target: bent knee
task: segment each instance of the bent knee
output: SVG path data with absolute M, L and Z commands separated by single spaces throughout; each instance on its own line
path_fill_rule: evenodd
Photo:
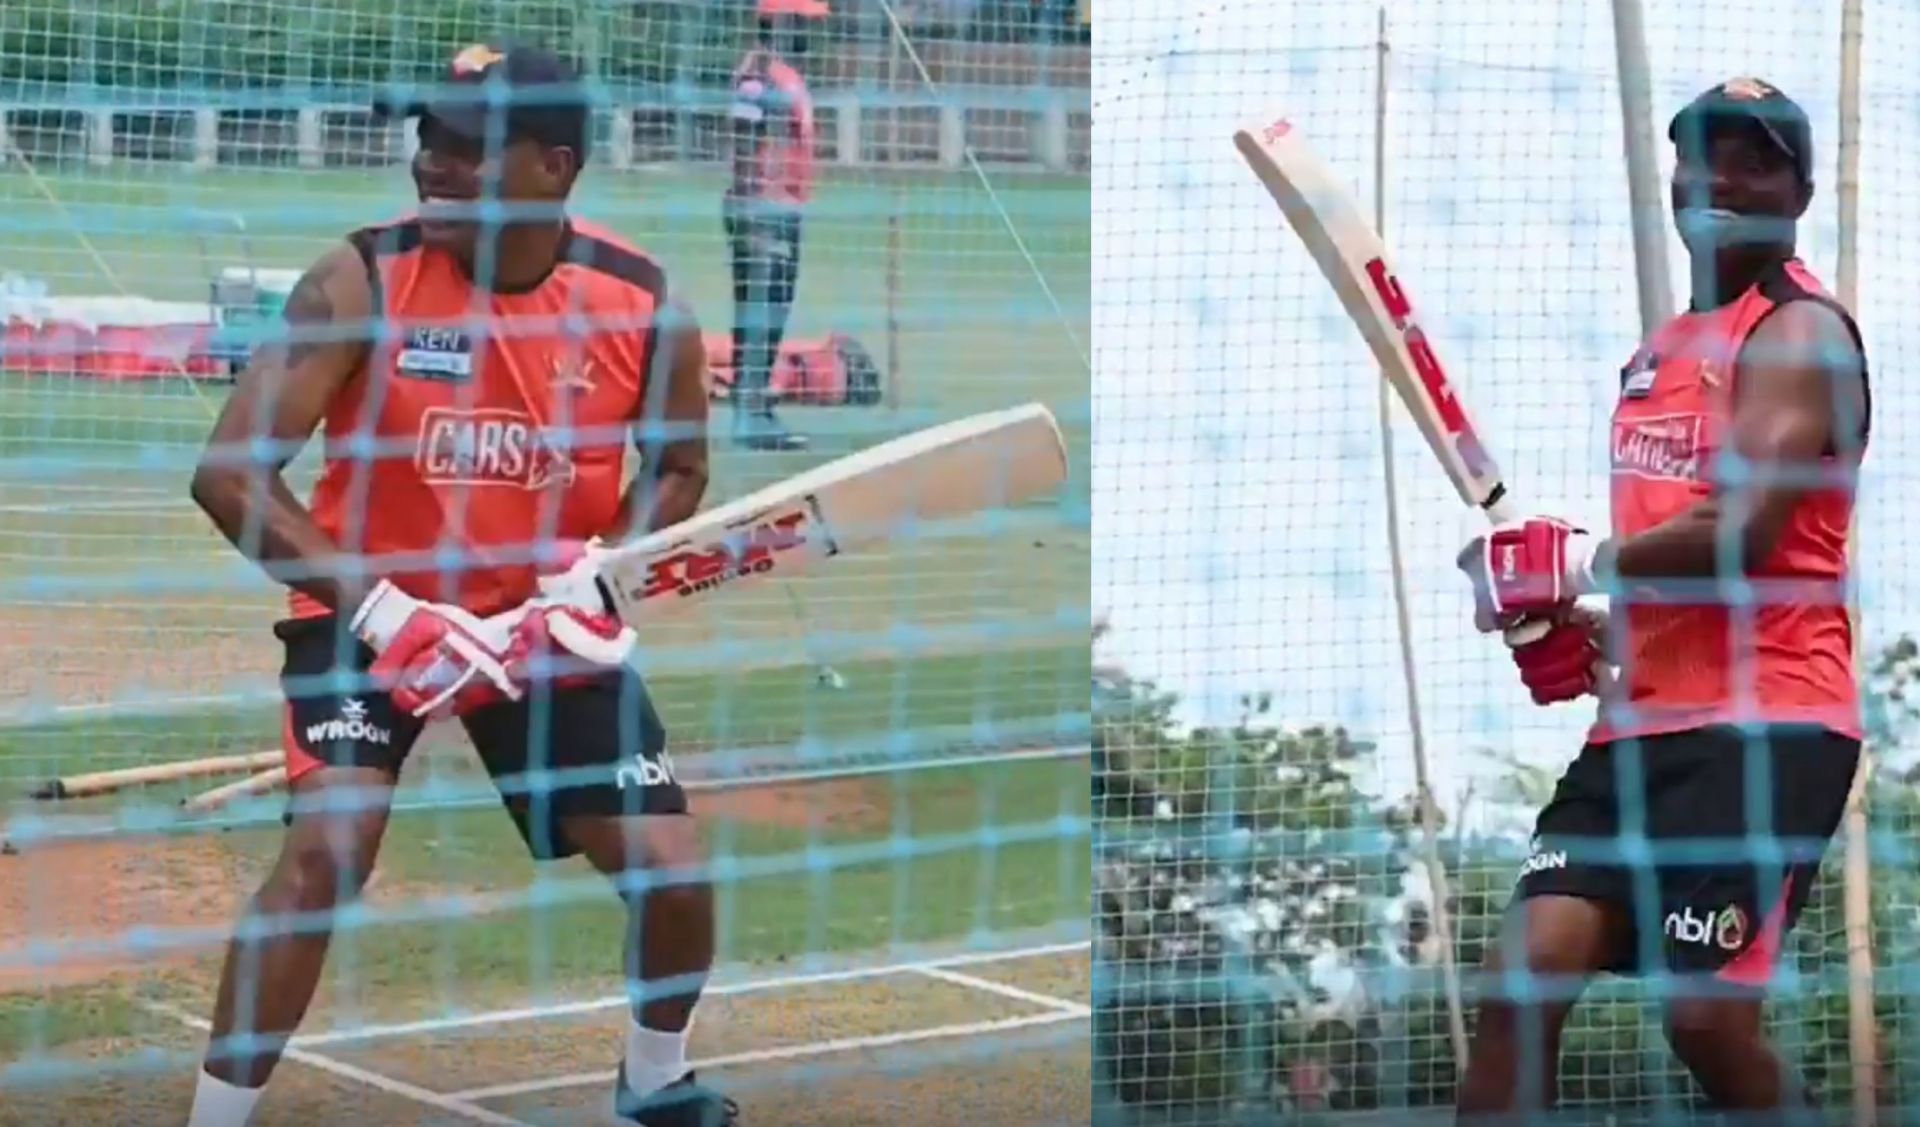
M 365 815 L 296 823 L 290 830 L 276 866 L 259 893 L 260 902 L 270 909 L 304 911 L 321 910 L 354 900 L 363 890 L 370 875 L 381 834 L 383 817 Z

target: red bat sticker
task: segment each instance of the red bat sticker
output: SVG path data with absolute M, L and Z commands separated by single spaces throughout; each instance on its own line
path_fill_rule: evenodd
M 1366 264 L 1366 273 L 1402 336 L 1419 378 L 1435 407 L 1440 421 L 1462 462 L 1475 477 L 1486 478 L 1493 474 L 1491 462 L 1454 393 L 1449 379 L 1420 327 L 1411 323 L 1413 309 L 1400 283 L 1389 271 L 1382 259 L 1376 257 Z
M 825 537 L 810 498 L 791 508 L 758 515 L 728 531 L 717 544 L 684 547 L 648 564 L 646 581 L 638 596 L 643 600 L 669 596 L 684 597 L 712 589 L 731 580 L 773 570 L 779 556 L 817 540 L 825 544 L 830 555 L 834 550 L 831 539 Z

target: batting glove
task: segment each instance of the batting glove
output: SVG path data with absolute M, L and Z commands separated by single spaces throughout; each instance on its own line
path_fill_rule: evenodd
M 504 616 L 484 620 L 454 605 L 423 602 L 383 579 L 363 600 L 349 621 L 349 628 L 377 654 L 369 670 L 371 678 L 390 693 L 396 707 L 417 718 L 441 719 L 460 715 L 502 700 L 519 700 L 521 692 L 505 667 L 504 654 L 511 639 L 512 617 Z
M 611 613 L 612 603 L 600 578 L 599 561 L 609 550 L 598 536 L 584 541 L 562 541 L 556 547 L 552 563 L 558 570 L 545 571 L 537 578 L 538 602 L 574 607 L 587 612 L 603 614 Z
M 637 644 L 637 635 L 613 611 L 598 572 L 598 559 L 608 551 L 597 537 L 584 542 L 562 544 L 558 561 L 564 570 L 538 578 L 539 596 L 527 603 L 514 626 L 507 661 L 509 673 L 523 683 L 538 679 L 562 685 L 587 681 L 625 665 Z
M 1597 542 L 1585 530 L 1557 517 L 1534 516 L 1494 526 L 1488 533 L 1472 538 L 1461 552 L 1457 562 L 1474 586 L 1476 627 L 1485 632 L 1509 626 L 1523 619 L 1547 616 L 1598 587 L 1593 564 Z
M 1597 693 L 1610 675 L 1605 656 L 1608 617 L 1605 611 L 1575 603 L 1559 613 L 1543 638 L 1511 648 L 1512 658 L 1535 704 L 1545 706 Z

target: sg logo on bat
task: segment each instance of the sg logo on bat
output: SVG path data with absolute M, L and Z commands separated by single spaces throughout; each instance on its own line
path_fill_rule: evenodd
M 734 580 L 772 571 L 781 556 L 817 543 L 827 556 L 836 554 L 837 548 L 821 520 L 816 500 L 810 495 L 786 507 L 763 512 L 723 530 L 716 543 L 681 545 L 648 565 L 640 599 L 687 597 L 716 588 Z

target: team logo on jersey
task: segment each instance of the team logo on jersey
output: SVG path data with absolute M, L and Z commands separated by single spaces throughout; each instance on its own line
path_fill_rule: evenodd
M 557 353 L 549 357 L 550 369 L 550 386 L 554 391 L 587 394 L 593 393 L 597 385 L 598 366 L 591 356 Z
M 529 415 L 519 411 L 489 408 L 469 409 L 433 408 L 422 414 L 414 463 L 421 480 L 430 485 L 456 484 L 511 487 L 532 490 L 572 484 L 578 472 L 574 462 Z
M 1699 479 L 1702 418 L 1698 414 L 1618 419 L 1613 424 L 1611 448 L 1613 474 L 1657 480 L 1692 482 Z
M 446 382 L 464 382 L 473 375 L 473 347 L 471 335 L 462 329 L 427 326 L 418 326 L 408 330 L 401 350 L 396 360 L 396 369 L 402 376 Z

